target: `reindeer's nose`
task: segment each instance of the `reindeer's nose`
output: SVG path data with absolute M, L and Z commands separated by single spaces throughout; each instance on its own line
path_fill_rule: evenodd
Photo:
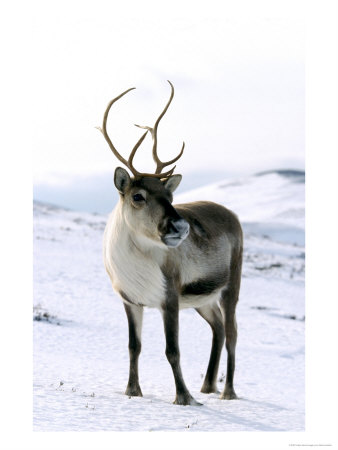
M 190 227 L 188 222 L 182 218 L 174 219 L 170 218 L 167 223 L 167 230 L 166 234 L 162 237 L 162 241 L 169 247 L 176 247 L 188 236 Z
M 173 232 L 179 234 L 181 238 L 185 238 L 188 235 L 190 227 L 188 222 L 182 218 L 178 220 L 171 220 L 169 226 L 170 232 Z

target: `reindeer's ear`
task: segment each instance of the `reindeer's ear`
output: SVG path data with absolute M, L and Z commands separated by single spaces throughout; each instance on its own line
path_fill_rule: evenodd
M 165 188 L 169 190 L 172 194 L 174 192 L 180 183 L 182 179 L 182 175 L 176 174 L 171 176 L 163 183 Z
M 118 191 L 122 194 L 124 194 L 126 189 L 130 184 L 131 180 L 129 175 L 127 171 L 123 168 L 119 167 L 117 167 L 114 174 L 114 183 Z

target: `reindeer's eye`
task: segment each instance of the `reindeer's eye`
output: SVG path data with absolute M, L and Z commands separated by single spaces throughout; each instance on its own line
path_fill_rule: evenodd
M 139 194 L 134 194 L 133 196 L 133 200 L 136 202 L 140 202 L 145 201 L 144 197 L 142 195 L 138 193 Z

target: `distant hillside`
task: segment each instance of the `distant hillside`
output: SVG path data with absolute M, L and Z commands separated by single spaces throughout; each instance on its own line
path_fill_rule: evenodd
M 203 187 L 184 193 L 175 197 L 175 203 L 182 203 L 190 201 L 207 200 L 222 204 L 235 212 L 239 217 L 242 222 L 281 224 L 295 227 L 303 231 L 305 226 L 305 189 L 304 180 L 305 176 L 304 172 L 289 170 L 270 170 L 272 171 L 262 172 L 251 176 L 228 180 Z

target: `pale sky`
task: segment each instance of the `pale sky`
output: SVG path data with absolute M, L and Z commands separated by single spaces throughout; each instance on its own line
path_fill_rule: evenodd
M 175 172 L 185 174 L 219 171 L 236 175 L 275 168 L 304 168 L 304 97 L 305 21 L 301 1 L 268 1 L 248 2 L 210 1 L 154 1 L 38 2 L 33 25 L 34 41 L 33 59 L 34 75 L 34 102 L 32 106 L 34 159 L 33 166 L 35 184 L 68 185 L 76 175 L 88 176 L 112 173 L 118 162 L 100 133 L 93 127 L 101 125 L 103 113 L 109 100 L 130 87 L 137 88 L 113 106 L 108 126 L 111 138 L 118 150 L 126 157 L 142 132 L 132 124 L 152 125 L 169 98 L 170 90 L 167 79 L 175 85 L 175 97 L 167 114 L 160 123 L 158 150 L 161 158 L 166 160 L 174 157 L 185 140 L 186 149 Z M 151 141 L 149 137 L 140 149 L 134 163 L 139 170 L 151 172 L 155 169 L 151 157 Z

